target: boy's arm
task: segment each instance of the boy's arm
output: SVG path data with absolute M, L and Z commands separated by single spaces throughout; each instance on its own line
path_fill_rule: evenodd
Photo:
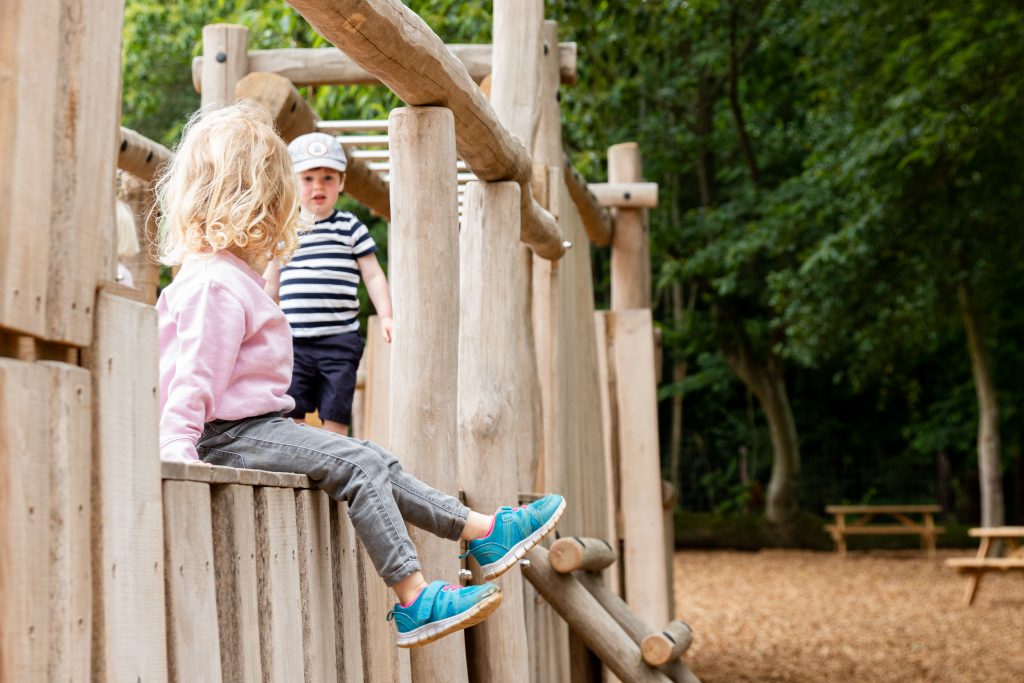
M 266 267 L 263 276 L 265 281 L 264 290 L 274 301 L 279 303 L 280 289 L 280 279 L 281 269 L 279 261 L 273 257 Z
M 386 342 L 390 343 L 392 339 L 393 325 L 393 314 L 390 288 L 385 274 L 380 266 L 375 253 L 371 253 L 356 259 L 363 280 L 365 284 L 370 298 L 376 310 L 380 321 L 382 334 Z

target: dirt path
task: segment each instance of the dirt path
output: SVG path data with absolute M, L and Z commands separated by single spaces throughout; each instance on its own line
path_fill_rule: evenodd
M 758 553 L 683 551 L 675 556 L 676 614 L 692 625 L 696 640 L 685 658 L 704 683 L 762 682 L 858 682 L 871 683 L 952 682 L 1024 683 L 1024 579 L 1019 572 L 986 575 L 972 608 L 963 608 L 960 603 L 966 579 L 941 564 L 944 557 L 970 555 L 969 551 L 940 551 L 939 560 L 929 560 L 914 552 L 852 553 L 845 561 L 832 554 L 797 551 L 767 551 Z

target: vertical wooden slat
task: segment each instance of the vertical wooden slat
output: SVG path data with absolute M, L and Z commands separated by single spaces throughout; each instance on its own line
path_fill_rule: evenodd
M 260 487 L 255 492 L 256 511 L 258 594 L 260 617 L 260 641 L 264 682 L 295 683 L 304 667 L 303 658 L 302 623 L 296 519 L 295 495 L 291 489 Z
M 335 654 L 335 631 L 333 613 L 334 604 L 332 578 L 334 572 L 331 555 L 330 500 L 324 491 L 302 490 L 296 492 L 300 581 L 302 607 L 303 657 L 306 683 L 338 680 L 338 672 Z
M 93 346 L 83 351 L 83 361 L 93 374 L 93 561 L 93 679 L 97 681 L 164 681 L 167 673 L 164 578 L 163 527 L 158 431 L 159 402 L 157 361 L 156 312 L 152 307 L 102 292 L 97 296 L 96 331 Z
M 361 643 L 362 615 L 360 608 L 356 541 L 355 534 L 347 514 L 347 503 L 332 503 L 330 510 L 331 540 L 333 572 L 335 644 L 336 669 L 340 683 L 364 683 L 364 673 Z
M 237 82 L 248 73 L 248 29 L 244 26 L 229 24 L 211 24 L 203 27 L 202 36 L 203 42 L 202 80 L 201 105 L 203 109 L 228 106 L 235 101 L 235 90 Z
M 407 651 L 396 648 L 394 626 L 383 617 L 394 602 L 393 596 L 376 572 L 363 546 L 360 542 L 357 546 L 357 572 L 361 614 L 363 619 L 361 634 L 361 644 L 363 655 L 363 665 L 366 683 L 393 683 L 412 680 L 410 673 L 411 659 L 407 653 L 403 664 L 401 655 Z
M 49 370 L 41 365 L 0 358 L 0 468 L 0 681 L 42 682 L 48 680 L 51 639 L 51 610 L 48 596 L 51 588 L 50 559 L 50 460 L 52 449 L 49 436 L 50 425 L 38 418 L 38 407 L 50 405 L 52 390 Z
M 90 485 L 92 445 L 92 397 L 91 376 L 86 369 L 61 363 L 42 362 L 50 371 L 52 386 L 48 416 L 53 441 L 50 474 L 51 507 L 50 512 L 50 653 L 48 679 L 52 681 L 88 681 L 90 676 L 91 620 L 91 597 Z M 42 451 L 37 451 L 35 457 L 43 458 Z
M 254 495 L 252 487 L 243 485 L 212 486 L 213 538 L 219 633 L 223 680 L 262 681 L 262 674 L 259 641 L 260 628 L 259 624 Z
M 387 448 L 390 443 L 389 395 L 391 352 L 391 345 L 384 341 L 380 332 L 379 320 L 376 315 L 368 318 L 366 348 L 363 359 L 366 371 L 363 408 L 364 416 L 361 433 L 358 437 L 376 442 Z
M 394 109 L 389 116 L 389 136 L 392 159 L 391 203 L 393 220 L 390 247 L 391 281 L 396 314 L 390 395 L 391 445 L 408 471 L 441 491 L 456 494 L 458 487 L 456 394 L 458 313 L 458 221 L 454 119 L 451 110 L 438 107 L 414 107 Z M 463 681 L 467 678 L 464 634 L 459 632 L 411 653 L 413 676 L 418 681 L 438 680 Z M 459 564 L 453 543 L 413 529 L 412 533 L 426 577 L 456 577 Z
M 210 492 L 210 485 L 198 482 L 166 480 L 163 485 L 167 612 L 169 680 L 178 683 L 190 683 L 194 681 L 220 682 L 222 672 L 219 643 Z
M 616 405 L 614 399 L 614 368 L 609 358 L 608 311 L 597 311 L 593 317 L 597 347 L 596 359 L 599 379 L 599 394 L 602 418 L 603 447 L 602 454 L 607 475 L 605 486 L 605 513 L 608 532 L 607 539 L 617 549 L 621 538 L 618 512 L 620 508 L 619 493 L 619 475 L 617 417 Z M 614 594 L 622 596 L 621 584 L 622 562 L 616 562 L 603 572 L 605 583 Z

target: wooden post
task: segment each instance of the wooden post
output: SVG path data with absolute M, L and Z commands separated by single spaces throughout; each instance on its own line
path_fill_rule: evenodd
M 613 212 L 615 228 L 612 240 L 612 310 L 620 310 L 638 308 L 650 308 L 651 302 L 650 296 L 651 284 L 646 210 L 635 208 L 614 208 Z M 638 183 L 642 181 L 642 169 L 638 144 L 631 142 L 614 145 L 608 149 L 608 174 L 610 183 Z
M 93 346 L 83 351 L 83 364 L 93 372 L 93 421 L 93 575 L 94 607 L 92 668 L 94 681 L 164 681 L 168 671 L 165 627 L 164 538 L 158 435 L 159 410 L 156 312 L 154 308 L 101 291 L 96 300 L 96 333 Z
M 493 183 L 470 182 L 467 186 L 464 222 L 461 231 L 458 378 L 459 467 L 468 506 L 487 512 L 517 500 L 517 434 L 520 416 L 508 395 L 508 388 L 515 385 L 521 372 L 516 360 L 516 340 L 523 326 L 516 303 L 518 258 L 523 248 L 519 244 L 517 230 L 519 223 L 519 187 L 515 182 Z M 475 681 L 528 680 L 528 657 L 522 596 L 523 588 L 521 574 L 511 570 L 496 581 L 510 599 L 505 607 L 470 633 L 474 655 Z
M 438 489 L 456 496 L 458 489 L 457 417 L 456 410 L 459 289 L 458 285 L 459 247 L 454 119 L 450 110 L 438 107 L 411 107 L 394 109 L 389 116 L 389 138 L 392 155 L 390 267 L 395 312 L 390 391 L 391 445 L 409 472 Z M 468 678 L 464 635 L 460 632 L 411 653 L 413 677 L 417 680 L 464 681 Z M 413 535 L 427 579 L 457 576 L 459 566 L 455 544 L 413 529 Z
M 231 24 L 213 24 L 204 26 L 202 32 L 203 48 L 201 105 L 203 109 L 224 107 L 234 103 L 236 83 L 248 73 L 248 29 L 243 26 Z

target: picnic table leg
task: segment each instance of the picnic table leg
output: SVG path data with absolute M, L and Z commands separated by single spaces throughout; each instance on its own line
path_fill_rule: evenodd
M 921 537 L 922 548 L 925 549 L 929 558 L 936 558 L 936 538 L 934 521 L 932 513 L 924 513 L 924 521 L 925 531 Z
M 985 571 L 982 567 L 969 572 L 968 582 L 963 601 L 965 607 L 971 606 L 981 580 Z M 980 542 L 977 557 L 980 559 L 987 557 L 992 540 L 990 537 L 983 537 Z
M 836 515 L 836 522 L 835 529 L 833 533 L 833 538 L 836 544 L 836 552 L 842 557 L 846 557 L 847 553 L 847 549 L 844 532 L 845 530 L 845 514 L 840 513 Z

